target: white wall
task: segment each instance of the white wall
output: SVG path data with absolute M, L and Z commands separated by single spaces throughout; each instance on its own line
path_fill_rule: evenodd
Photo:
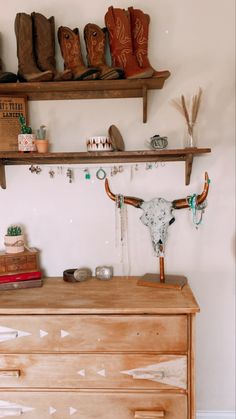
M 199 147 L 212 147 L 212 153 L 195 159 L 190 187 L 184 186 L 184 163 L 169 163 L 148 171 L 141 166 L 131 182 L 130 177 L 130 168 L 110 180 L 113 191 L 149 199 L 159 195 L 169 200 L 180 198 L 201 190 L 205 169 L 209 172 L 212 183 L 203 225 L 197 232 L 191 222 L 190 214 L 187 210 L 176 213 L 176 223 L 170 228 L 166 255 L 166 272 L 171 273 L 182 273 L 186 275 L 201 307 L 201 312 L 197 318 L 197 410 L 234 411 L 234 274 L 235 252 L 234 205 L 235 180 L 234 135 L 234 0 L 156 0 L 128 2 L 113 0 L 113 7 L 127 7 L 131 5 L 151 14 L 149 55 L 153 66 L 159 69 L 169 69 L 172 73 L 163 90 L 150 92 L 148 106 L 148 124 L 142 124 L 142 104 L 140 99 L 33 102 L 29 104 L 31 125 L 36 129 L 42 122 L 49 127 L 52 151 L 86 151 L 85 140 L 88 135 L 106 134 L 109 126 L 115 124 L 123 135 L 127 150 L 146 148 L 146 140 L 156 133 L 169 136 L 169 148 L 182 147 L 185 128 L 181 115 L 171 106 L 171 99 L 179 97 L 183 93 L 189 96 L 197 91 L 200 85 L 203 90 L 203 99 L 199 119 Z M 27 166 L 6 168 L 7 190 L 0 190 L 0 248 L 4 249 L 3 236 L 9 223 L 22 223 L 27 233 L 29 245 L 38 247 L 41 252 L 41 263 L 47 275 L 62 275 L 63 269 L 89 265 L 93 269 L 100 264 L 113 264 L 116 274 L 122 274 L 122 269 L 115 245 L 115 212 L 113 203 L 105 195 L 103 182 L 96 180 L 93 168 L 91 181 L 86 181 L 80 167 L 76 166 L 74 183 L 69 184 L 65 176 L 66 168 L 61 173 L 57 166 L 55 179 L 49 179 L 49 167 L 42 166 L 41 175 L 30 174 Z M 105 13 L 111 2 L 107 0 L 102 1 L 54 0 L 27 1 L 7 0 L 0 14 L 0 29 L 2 41 L 2 58 L 8 70 L 16 71 L 17 66 L 14 21 L 16 13 L 38 11 L 47 16 L 55 15 L 57 26 L 80 27 L 81 34 L 86 23 L 93 22 L 103 27 Z M 153 255 L 148 232 L 139 220 L 140 211 L 128 207 L 131 273 L 135 275 L 157 270 L 157 261 Z M 58 66 L 62 69 L 62 61 L 57 44 Z

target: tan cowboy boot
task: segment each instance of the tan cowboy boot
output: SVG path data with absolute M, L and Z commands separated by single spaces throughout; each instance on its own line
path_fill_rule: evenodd
M 85 66 L 82 55 L 81 50 L 79 32 L 78 28 L 71 30 L 70 28 L 61 26 L 58 30 L 58 38 L 61 50 L 62 55 L 64 59 L 64 65 L 65 69 L 70 69 L 73 75 L 73 80 L 81 80 L 96 79 L 99 74 L 98 68 L 89 68 Z
M 72 80 L 72 74 L 71 70 L 64 70 L 63 72 L 59 72 L 56 70 L 55 49 L 55 23 L 53 15 L 48 19 L 44 16 L 42 14 L 33 12 L 31 15 L 33 23 L 33 35 L 36 61 L 38 68 L 42 71 L 50 70 L 53 74 L 53 81 L 68 80 Z
M 168 70 L 158 71 L 154 70 L 149 61 L 148 56 L 148 33 L 149 29 L 150 19 L 149 15 L 145 14 L 139 9 L 133 9 L 133 7 L 129 7 L 128 9 L 130 16 L 131 27 L 132 33 L 132 37 L 134 52 L 140 67 L 143 68 L 150 68 L 154 71 L 152 77 L 157 78 L 167 78 L 170 76 L 170 72 Z
M 105 16 L 105 23 L 108 30 L 109 38 L 110 48 L 112 59 L 113 66 L 117 66 L 124 69 L 126 78 L 147 78 L 152 77 L 153 71 L 150 67 L 140 67 L 137 60 L 133 50 L 130 21 L 128 13 L 124 9 L 114 8 L 111 6 Z
M 33 45 L 33 41 L 32 20 L 31 16 L 25 13 L 17 13 L 15 20 L 15 31 L 17 43 L 18 70 L 18 77 L 20 81 L 36 82 L 45 81 L 51 81 L 53 78 L 53 74 L 51 70 L 45 71 L 40 71 L 36 64 L 34 53 Z
M 88 23 L 84 29 L 84 37 L 86 45 L 87 53 L 87 57 L 88 65 L 90 66 L 99 68 L 100 72 L 99 79 L 119 79 L 124 75 L 124 71 L 120 68 L 115 67 L 111 67 L 106 64 L 105 55 L 105 42 L 106 36 L 104 30 L 95 24 Z

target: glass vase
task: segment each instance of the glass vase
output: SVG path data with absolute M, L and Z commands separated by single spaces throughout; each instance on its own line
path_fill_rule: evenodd
M 197 146 L 197 128 L 194 124 L 194 126 L 190 126 L 190 127 L 186 129 L 184 141 L 184 147 L 187 148 L 196 148 Z

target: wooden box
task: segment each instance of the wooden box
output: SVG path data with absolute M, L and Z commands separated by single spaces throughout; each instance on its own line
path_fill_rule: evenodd
M 35 248 L 31 248 L 20 253 L 12 254 L 8 254 L 5 252 L 0 252 L 0 276 L 7 275 L 24 272 L 30 272 L 39 271 L 39 258 L 38 256 L 39 252 Z

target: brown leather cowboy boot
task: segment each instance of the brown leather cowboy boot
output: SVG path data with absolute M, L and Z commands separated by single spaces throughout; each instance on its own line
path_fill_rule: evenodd
M 150 19 L 149 15 L 145 14 L 139 9 L 133 9 L 133 7 L 129 7 L 128 9 L 130 16 L 131 27 L 132 33 L 132 37 L 134 52 L 140 67 L 143 68 L 150 68 L 154 71 L 152 77 L 157 78 L 167 78 L 170 76 L 170 72 L 168 70 L 158 71 L 154 70 L 149 61 L 148 56 L 148 33 L 149 29 Z
M 69 69 L 59 73 L 56 69 L 55 50 L 55 21 L 53 15 L 48 19 L 40 13 L 33 12 L 31 14 L 33 25 L 33 34 L 35 55 L 36 61 L 38 68 L 42 71 L 50 70 L 53 74 L 53 81 L 68 80 L 72 80 L 72 73 Z
M 108 30 L 110 48 L 112 59 L 113 66 L 117 66 L 124 69 L 126 78 L 148 78 L 152 76 L 153 70 L 149 67 L 140 67 L 134 54 L 132 42 L 131 29 L 130 22 L 128 14 L 125 10 L 117 8 L 113 8 L 112 6 L 108 8 L 108 11 L 105 16 L 105 23 Z
M 35 59 L 33 47 L 33 41 L 32 20 L 31 16 L 25 13 L 17 13 L 15 20 L 15 31 L 17 43 L 18 70 L 18 77 L 20 81 L 36 82 L 43 81 L 48 81 L 52 80 L 53 76 L 52 71 L 40 71 L 36 64 Z
M 111 67 L 106 64 L 105 55 L 105 42 L 106 36 L 104 30 L 95 24 L 88 23 L 84 29 L 84 37 L 86 45 L 87 53 L 87 57 L 88 65 L 90 66 L 99 68 L 100 72 L 99 79 L 117 79 L 121 78 L 124 74 L 123 69 L 115 67 Z
M 13 83 L 17 82 L 17 75 L 11 72 L 6 72 L 2 71 L 2 63 L 0 58 L 0 83 Z
M 79 32 L 78 28 L 71 30 L 70 28 L 61 26 L 58 30 L 58 38 L 61 50 L 62 55 L 64 59 L 64 68 L 72 71 L 74 81 L 75 80 L 83 80 L 94 79 L 98 77 L 99 73 L 98 68 L 89 68 L 85 66 L 82 55 L 81 50 Z

